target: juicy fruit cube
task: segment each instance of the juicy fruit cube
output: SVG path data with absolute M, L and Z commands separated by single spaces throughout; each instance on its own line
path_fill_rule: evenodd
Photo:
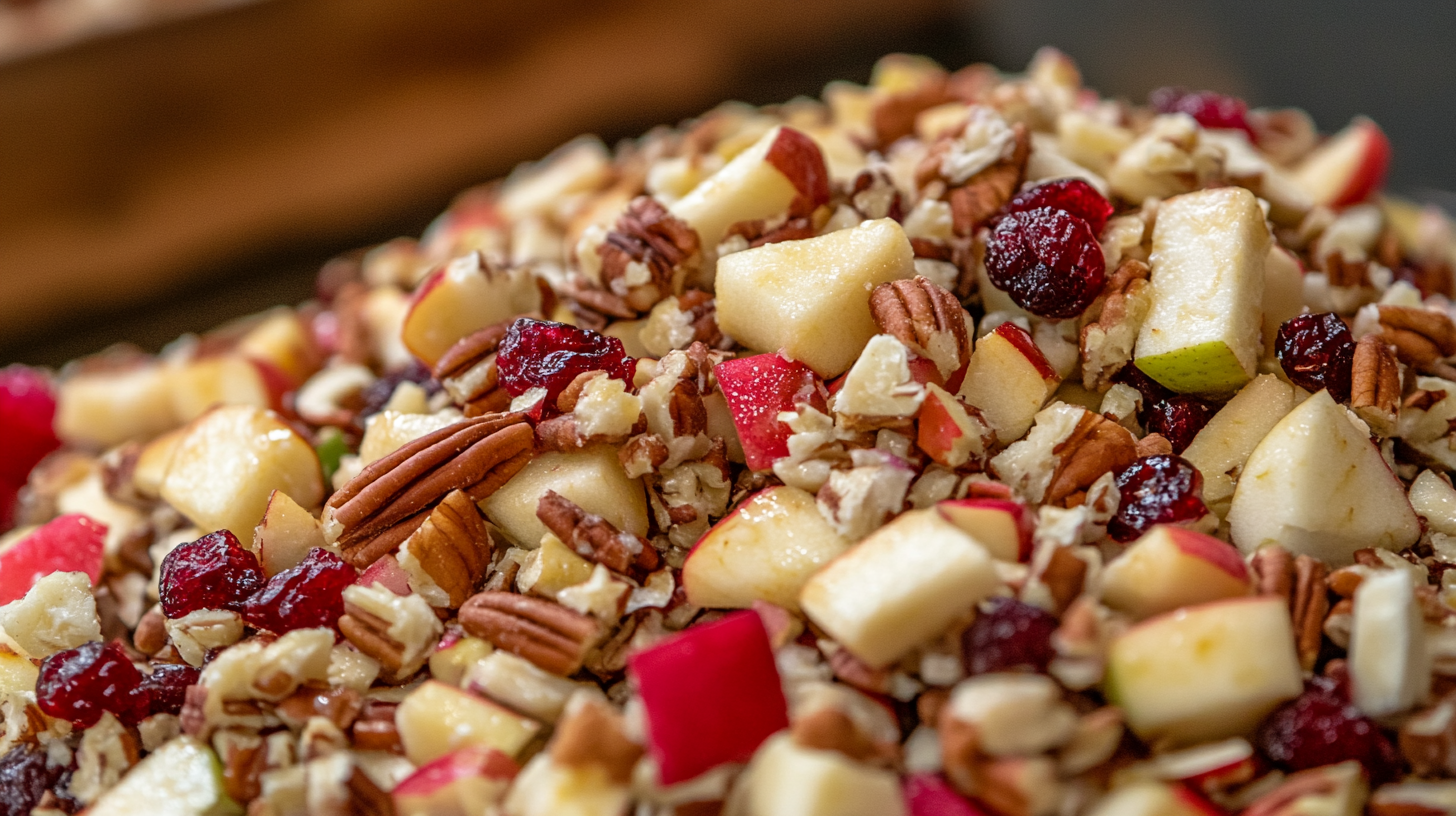
M 38 461 L 61 445 L 52 427 L 57 407 L 56 398 L 48 381 L 39 372 L 24 366 L 15 365 L 0 369 L 0 452 L 0 481 L 16 486 L 24 484 L 30 471 Z
M 476 695 L 433 680 L 428 680 L 408 695 L 396 710 L 396 723 L 407 758 L 417 765 L 424 765 L 459 749 L 468 748 L 497 749 L 513 759 L 541 730 L 541 724 Z
M 1254 449 L 1270 430 L 1295 406 L 1294 388 L 1271 374 L 1258 376 L 1242 389 L 1210 419 L 1181 455 L 1203 475 L 1203 500 L 1210 509 L 1221 517 L 1227 515 L 1236 480 L 1230 474 L 1239 472 Z
M 421 767 L 398 784 L 391 793 L 400 816 L 471 816 L 478 811 L 480 804 L 500 800 L 509 784 L 519 771 L 519 766 L 503 752 L 488 748 L 465 748 L 443 756 Z
M 657 763 L 660 783 L 669 785 L 692 778 L 727 762 L 746 762 L 770 734 L 789 726 L 787 706 L 768 636 L 757 613 L 739 612 L 713 623 L 696 626 L 630 656 L 628 665 L 639 690 L 646 713 L 649 752 Z
M 256 529 L 252 547 L 268 576 L 273 576 L 300 563 L 313 548 L 326 546 L 320 523 L 309 513 L 282 491 L 274 491 L 270 497 L 262 520 Z
M 210 748 L 193 737 L 183 736 L 168 742 L 150 754 L 127 773 L 117 785 L 105 793 L 87 812 L 96 816 L 232 816 L 243 812 L 241 807 L 227 795 L 220 762 Z
M 94 586 L 101 573 L 106 527 L 81 514 L 70 514 L 56 518 L 0 551 L 0 604 L 9 603 L 23 597 L 39 578 L 54 572 L 84 571 Z
M 1252 193 L 1235 186 L 1185 194 L 1162 202 L 1154 229 L 1151 257 L 1152 306 L 1137 339 L 1135 357 L 1138 368 L 1163 385 L 1177 392 L 1228 393 L 1240 387 L 1255 375 L 1262 343 L 1260 313 L 1263 294 L 1264 264 L 1270 240 L 1263 213 Z
M 457 341 L 477 330 L 541 308 L 540 294 L 531 275 L 523 270 L 504 272 L 489 268 L 478 253 L 472 252 L 452 261 L 426 278 L 413 293 L 398 335 L 410 352 L 431 367 Z
M 1181 527 L 1160 525 L 1147 532 L 1105 568 L 1102 578 L 1104 604 L 1140 619 L 1187 606 L 1249 594 L 1250 584 L 1248 571 L 1238 551 L 1230 545 L 1214 537 Z
M 854 655 L 874 667 L 887 665 L 943 630 L 996 588 L 999 582 L 991 555 L 979 544 L 933 510 L 908 511 L 876 531 L 810 578 L 800 594 L 800 605 L 809 618 Z
M 989 428 L 978 415 L 971 411 L 957 397 L 934 383 L 925 385 L 925 399 L 917 416 L 917 446 L 937 463 L 952 468 L 963 466 L 974 457 L 978 460 L 985 455 L 988 439 L 994 441 Z
M 787 439 L 793 431 L 777 417 L 780 413 L 794 411 L 800 404 L 809 404 L 822 411 L 826 408 L 822 381 L 808 366 L 777 354 L 763 354 L 721 362 L 712 369 L 728 405 L 747 465 L 753 470 L 768 470 L 777 459 L 788 455 Z
M 1003 445 L 1019 439 L 1031 426 L 1033 418 L 1060 384 L 1060 378 L 1027 332 L 1014 324 L 1007 321 L 976 343 L 958 396 L 977 409 Z
M 1425 701 L 1431 690 L 1431 659 L 1428 653 L 1421 607 L 1415 598 L 1411 581 L 1404 570 L 1385 570 L 1366 577 L 1356 590 L 1348 653 L 1352 696 L 1359 709 L 1371 717 L 1381 717 L 1399 713 Z
M 0 694 L 25 693 L 34 691 L 39 670 L 31 660 L 6 647 L 0 646 Z
M 168 618 L 177 619 L 200 609 L 219 609 L 240 610 L 247 599 L 261 588 L 265 581 L 262 569 L 254 555 L 241 547 L 235 536 L 223 529 L 195 541 L 177 546 L 169 552 L 162 562 L 159 581 L 159 592 L 163 612 Z
M 608 377 L 631 382 L 635 362 L 626 355 L 622 342 L 618 339 L 574 326 L 529 318 L 520 318 L 512 323 L 499 347 L 497 359 L 502 387 L 513 396 L 520 396 L 533 388 L 546 388 L 546 404 L 553 409 L 559 395 L 578 375 L 592 371 L 605 371 Z
M 1286 600 L 1274 595 L 1220 601 L 1181 609 L 1141 623 L 1115 639 L 1110 646 L 1104 689 L 1110 701 L 1124 708 L 1129 726 L 1141 739 L 1183 745 L 1245 734 L 1280 703 L 1299 695 L 1304 685 Z
M 1023 561 L 1031 556 L 1034 521 L 1026 505 L 1007 499 L 970 498 L 942 501 L 936 505 L 937 510 L 950 522 L 979 542 L 995 558 L 1005 561 Z
M 68 442 L 89 447 L 110 447 L 132 439 L 148 439 L 176 425 L 178 421 L 172 403 L 171 369 L 149 359 L 117 368 L 107 367 L 94 371 L 79 371 L 64 378 L 58 387 L 58 402 L 54 425 L 59 436 Z
M 618 459 L 615 446 L 597 445 L 575 452 L 549 452 L 539 455 L 480 505 L 486 515 L 520 546 L 530 548 L 538 547 L 548 528 L 535 515 L 540 496 L 551 490 L 569 499 L 588 513 L 600 515 L 621 530 L 641 536 L 646 534 L 648 529 L 646 501 L 641 483 L 628 477 Z
M 54 572 L 39 579 L 24 598 L 0 607 L 0 628 L 27 657 L 42 658 L 58 651 L 76 647 L 101 638 L 100 623 L 90 581 L 84 572 Z
M 791 359 L 802 361 L 822 377 L 831 378 L 848 370 L 877 329 L 869 308 L 869 293 L 881 283 L 915 276 L 913 252 L 903 229 L 891 219 L 879 219 L 813 238 L 769 244 L 728 255 L 718 262 L 716 285 L 716 314 L 720 329 L 750 348 L 766 352 L 779 351 Z
M 895 771 L 870 767 L 853 761 L 838 752 L 800 747 L 788 734 L 775 737 L 765 744 L 750 766 L 747 798 L 750 812 L 758 816 L 903 816 L 907 810 Z
M 1361 117 L 1312 151 L 1293 170 L 1292 179 L 1315 203 L 1331 207 L 1339 207 L 1363 201 L 1382 186 L 1391 159 L 1391 145 L 1383 131 L 1371 120 Z
M 849 542 L 828 523 L 818 509 L 813 495 L 792 486 L 779 486 L 759 492 L 708 531 L 694 547 L 682 568 L 682 582 L 690 604 L 713 608 L 747 608 L 760 599 L 797 612 L 799 590 L 814 572 L 850 547 Z

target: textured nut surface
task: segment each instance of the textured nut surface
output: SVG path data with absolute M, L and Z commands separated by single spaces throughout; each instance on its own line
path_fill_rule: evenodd
M 550 756 L 554 762 L 566 767 L 582 767 L 595 766 L 601 768 L 612 781 L 625 784 L 631 780 L 634 767 L 645 751 L 643 747 L 630 739 L 626 732 L 623 717 L 601 702 L 585 698 L 561 719 L 549 747 Z
M 575 673 L 600 635 L 599 626 L 593 618 L 547 600 L 505 592 L 490 591 L 480 593 L 467 600 L 459 612 L 460 623 L 468 633 L 490 642 L 495 646 L 529 660 L 543 670 L 563 676 Z
M 656 569 L 661 562 L 657 551 L 638 536 L 621 531 L 604 518 L 587 512 L 570 500 L 548 489 L 538 502 L 537 517 L 564 543 L 579 555 L 602 565 L 616 572 L 641 577 Z
M 1058 457 L 1057 465 L 1043 499 L 1046 504 L 1073 506 L 1081 503 L 1087 489 L 1105 474 L 1132 464 L 1137 458 L 1137 442 L 1130 432 L 1119 424 L 1099 414 L 1089 411 L 1084 413 L 1069 437 L 1055 447 L 1052 453 Z
M 1383 339 L 1395 348 L 1400 361 L 1418 368 L 1428 368 L 1442 358 L 1456 354 L 1456 326 L 1446 314 L 1422 308 L 1390 305 L 1381 305 L 1378 310 Z
M 509 407 L 511 396 L 499 385 L 499 373 L 495 353 L 510 326 L 508 322 L 482 328 L 458 341 L 437 361 L 433 374 L 468 418 L 505 411 Z
M 970 342 L 963 309 L 954 294 L 923 277 L 907 280 L 903 279 L 881 284 L 870 294 L 870 311 L 881 332 L 892 336 L 916 353 L 934 361 L 943 376 L 949 376 L 970 359 Z
M 1132 358 L 1134 344 L 1151 304 L 1150 267 L 1139 260 L 1129 258 L 1123 260 L 1108 278 L 1100 308 L 1095 304 L 1088 311 L 1097 318 L 1083 326 L 1080 337 L 1084 387 L 1103 393 L 1111 384 L 1111 377 L 1123 368 Z
M 1368 335 L 1358 340 L 1353 357 L 1351 388 L 1351 409 L 1379 435 L 1388 436 L 1394 433 L 1401 395 L 1401 379 L 1396 351 L 1378 335 Z
M 475 502 L 457 489 L 435 507 L 422 525 L 411 535 L 405 546 L 409 555 L 439 588 L 447 594 L 449 608 L 458 608 L 480 584 L 489 568 L 492 543 L 488 527 Z

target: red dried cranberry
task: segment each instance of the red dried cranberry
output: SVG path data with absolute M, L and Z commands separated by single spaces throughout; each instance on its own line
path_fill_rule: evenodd
M 1055 655 L 1050 638 L 1058 626 L 1057 618 L 1042 609 L 1011 598 L 993 598 L 984 605 L 974 621 L 962 634 L 963 663 L 969 675 L 1020 669 L 1044 672 Z
M 144 678 L 142 687 L 149 697 L 151 714 L 166 713 L 179 714 L 185 701 L 187 687 L 198 683 L 200 676 L 200 669 L 184 664 L 158 664 L 153 667 L 152 673 Z
M 123 724 L 134 725 L 148 715 L 150 706 L 146 690 L 142 688 L 143 676 L 119 645 L 92 641 L 78 647 L 58 652 L 46 658 L 40 667 L 36 687 L 37 705 L 47 714 L 85 728 L 95 724 L 105 712 L 112 712 Z
M 498 349 L 497 356 L 501 384 L 510 395 L 519 396 L 535 386 L 546 389 L 546 406 L 552 407 L 560 393 L 580 374 L 591 371 L 605 371 L 609 377 L 631 382 L 634 367 L 632 358 L 628 357 L 620 340 L 590 330 L 559 323 L 521 317 L 513 322 Z
M 1100 234 L 1115 207 L 1086 181 L 1076 178 L 1066 178 L 1043 183 L 1015 195 L 1002 209 L 1002 213 L 1022 212 L 1044 207 L 1062 210 L 1085 220 L 1095 234 Z
M 1348 402 L 1350 396 L 1353 356 L 1355 345 L 1352 335 L 1343 320 L 1336 313 L 1299 314 L 1281 324 L 1275 343 L 1276 356 L 1291 382 L 1311 392 L 1326 389 L 1337 402 Z
M 343 612 L 343 591 L 357 580 L 357 571 L 338 556 L 321 548 L 313 548 L 299 564 L 272 577 L 262 589 L 246 600 L 241 610 L 244 621 L 254 627 L 280 634 L 297 629 L 319 627 L 334 627 Z
M 0 816 L 29 816 L 48 790 L 52 789 L 63 774 L 63 766 L 50 764 L 44 751 L 27 743 L 19 743 L 0 759 Z
M 1146 428 L 1149 433 L 1158 433 L 1168 440 L 1174 452 L 1182 454 L 1196 435 L 1208 422 L 1217 410 L 1212 404 L 1191 395 L 1178 395 L 1156 402 L 1147 413 Z
M 996 226 L 988 240 L 985 261 L 988 276 L 993 284 L 1007 293 L 1015 303 L 1034 314 L 1051 319 L 1075 318 L 1101 293 L 1105 285 L 1105 259 L 1095 234 L 1086 220 L 1060 209 L 1042 207 L 1008 214 Z
M 264 574 L 254 554 L 243 548 L 231 532 L 222 529 L 195 541 L 175 547 L 163 560 L 159 585 L 161 605 L 166 618 L 177 619 L 200 609 L 224 609 L 239 611 L 244 601 L 264 584 Z
M 1108 534 L 1118 542 L 1131 542 L 1155 525 L 1195 520 L 1207 514 L 1208 510 L 1201 497 L 1202 474 L 1188 461 L 1174 455 L 1155 455 L 1142 458 L 1117 473 L 1115 480 L 1120 493 L 1120 502 L 1117 512 L 1108 524 Z
M 1349 760 L 1359 760 L 1375 785 L 1396 778 L 1402 765 L 1394 744 L 1374 721 L 1362 715 L 1336 687 L 1312 682 L 1301 696 L 1277 709 L 1260 726 L 1255 741 L 1258 748 L 1276 764 L 1287 770 L 1294 771 L 1323 766 Z
M 1141 397 L 1141 403 L 1138 416 L 1139 422 L 1145 425 L 1149 422 L 1153 406 L 1162 401 L 1174 397 L 1175 393 L 1149 377 L 1132 363 L 1127 363 L 1111 377 L 1113 383 L 1126 385 L 1138 391 Z
M 1252 142 L 1256 137 L 1247 120 L 1247 104 L 1241 99 L 1208 91 L 1191 92 L 1183 88 L 1163 87 L 1155 90 L 1149 95 L 1150 105 L 1160 113 L 1184 113 L 1189 115 L 1205 128 L 1216 129 L 1235 129 L 1245 132 Z

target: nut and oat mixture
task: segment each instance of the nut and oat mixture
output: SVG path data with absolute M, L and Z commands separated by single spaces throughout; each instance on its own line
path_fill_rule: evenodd
M 1256 109 L 1219 94 L 1162 88 L 1144 106 L 1098 97 L 1066 56 L 1047 48 L 1020 74 L 887 56 L 867 86 L 833 82 L 819 99 L 761 108 L 733 104 L 614 148 L 582 138 L 503 180 L 468 191 L 425 232 L 327 263 L 314 299 L 179 340 L 156 356 L 118 347 L 53 373 L 11 366 L 0 374 L 0 616 L 0 814 L 675 816 L 1115 816 L 1358 814 L 1409 816 L 1456 812 L 1456 392 L 1452 222 L 1380 193 L 1391 146 L 1368 119 L 1325 137 L 1300 110 Z

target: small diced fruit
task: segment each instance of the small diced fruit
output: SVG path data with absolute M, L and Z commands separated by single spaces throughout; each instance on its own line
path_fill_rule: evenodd
M 1143 622 L 1116 638 L 1110 646 L 1104 690 L 1110 701 L 1124 708 L 1130 728 L 1143 740 L 1185 745 L 1245 734 L 1280 703 L 1300 695 L 1304 681 L 1295 646 L 1287 599 L 1276 596 L 1260 596 L 1219 601 L 1181 609 Z
M 828 523 L 817 507 L 814 496 L 793 486 L 777 486 L 757 493 L 714 526 L 694 546 L 682 568 L 682 583 L 690 604 L 713 608 L 748 608 L 759 599 L 797 612 L 799 591 L 813 573 L 849 548 L 849 542 Z
M 758 816 L 902 816 L 907 812 L 896 772 L 858 763 L 835 751 L 813 749 L 800 746 L 787 734 L 781 734 L 768 741 L 758 753 L 749 769 L 747 799 L 750 812 Z
M 0 645 L 0 694 L 7 695 L 15 693 L 34 693 L 38 676 L 38 667 L 28 658 L 3 645 Z
M 645 707 L 649 753 L 658 765 L 659 783 L 669 785 L 696 777 L 726 762 L 746 762 L 770 735 L 789 726 L 787 705 L 767 633 L 757 613 L 739 612 L 712 623 L 695 626 L 630 656 L 628 665 Z
M 319 521 L 285 493 L 275 490 L 269 498 L 262 520 L 255 530 L 253 548 L 266 574 L 270 577 L 299 564 L 312 549 L 326 547 Z
M 36 463 L 60 445 L 53 424 L 57 409 L 56 396 L 48 379 L 37 370 L 15 364 L 0 370 L 0 452 L 0 482 L 17 486 L 25 483 L 27 476 Z
M 172 402 L 170 370 L 151 358 L 113 367 L 107 366 L 90 371 L 80 370 L 63 378 L 58 389 L 55 423 L 56 433 L 66 442 L 85 447 L 106 448 L 134 439 L 148 439 L 179 424 Z
M 1136 343 L 1135 360 L 1139 369 L 1164 386 L 1178 392 L 1218 394 L 1234 392 L 1254 376 L 1263 345 L 1261 332 L 1264 268 L 1270 239 L 1262 210 L 1253 194 L 1239 187 L 1219 187 L 1178 196 L 1162 202 L 1154 229 L 1150 260 L 1152 303 Z
M 363 587 L 381 586 L 398 596 L 403 596 L 411 594 L 408 574 L 401 566 L 393 554 L 387 554 L 376 561 L 361 573 L 356 583 Z
M 461 686 L 468 672 L 481 660 L 493 653 L 494 648 L 490 642 L 471 636 L 461 636 L 446 646 L 444 640 L 427 661 L 432 678 L 456 686 Z
M 53 572 L 37 580 L 24 597 L 0 607 L 0 627 L 28 657 L 39 659 L 101 638 L 101 632 L 96 603 L 91 591 L 91 579 L 83 572 Z M 6 568 L 0 562 L 0 572 Z
M 485 804 L 502 800 L 510 782 L 519 771 L 519 766 L 506 754 L 496 749 L 472 747 L 450 753 L 424 765 L 401 781 L 391 792 L 399 816 L 477 816 Z
M 640 481 L 628 477 L 617 457 L 617 449 L 610 445 L 596 445 L 577 452 L 547 452 L 535 458 L 481 505 L 486 515 L 520 546 L 527 548 L 537 547 L 548 530 L 535 514 L 541 495 L 551 490 L 572 501 L 588 513 L 600 515 L 621 530 L 641 536 L 648 532 L 646 499 Z
M 1218 816 L 1224 812 L 1182 785 L 1153 781 L 1135 783 L 1116 789 L 1098 803 L 1089 816 Z
M 396 710 L 395 720 L 407 758 L 417 765 L 424 765 L 457 750 L 467 748 L 495 749 L 513 758 L 541 731 L 541 724 L 479 696 L 435 680 L 428 680 L 409 694 Z
M 999 586 L 993 560 L 985 548 L 933 510 L 908 511 L 876 531 L 811 577 L 800 594 L 800 606 L 812 621 L 855 656 L 874 667 L 885 666 L 941 632 Z
M 1316 204 L 1331 207 L 1340 207 L 1364 201 L 1383 184 L 1391 156 L 1390 142 L 1379 126 L 1367 118 L 1359 117 L 1343 130 L 1306 155 L 1293 170 L 1292 179 Z
M 848 370 L 878 330 L 869 309 L 869 292 L 881 283 L 915 276 L 913 252 L 903 229 L 891 219 L 879 219 L 813 238 L 768 244 L 729 255 L 719 260 L 716 281 L 716 317 L 723 331 L 752 349 L 767 352 L 779 351 L 791 359 L 802 361 L 822 377 L 831 378 Z
M 824 386 L 819 377 L 807 366 L 778 354 L 763 354 L 725 361 L 714 367 L 714 373 L 726 402 L 748 467 L 755 470 L 769 470 L 775 460 L 788 455 L 787 439 L 792 433 L 792 429 L 778 418 L 780 413 L 795 411 L 800 404 L 808 404 L 822 411 L 825 407 Z
M 934 382 L 925 385 L 925 397 L 917 417 L 917 446 L 937 463 L 952 468 L 960 467 L 970 461 L 983 459 L 990 444 L 994 444 L 994 434 L 978 413 L 971 410 L 957 397 Z
M 94 816 L 232 816 L 244 810 L 228 796 L 221 763 L 209 747 L 193 737 L 183 736 L 167 742 L 129 770 L 119 783 L 101 796 L 86 812 Z
M 1061 382 L 1060 377 L 1028 333 L 1013 323 L 1005 322 L 977 342 L 958 395 L 980 411 L 983 418 L 995 433 L 997 440 L 1004 445 L 1021 438 L 1031 426 L 1034 417 Z
M 243 405 L 261 408 L 277 407 L 288 386 L 278 371 L 267 364 L 247 358 L 237 353 L 224 353 L 211 356 L 174 360 L 168 364 L 172 410 L 178 422 L 189 422 L 217 405 Z
M 1158 524 L 1105 567 L 1102 577 L 1102 602 L 1139 620 L 1181 607 L 1246 595 L 1250 592 L 1250 580 L 1247 568 L 1238 550 L 1217 538 L 1187 528 Z
M 610 778 L 604 768 L 594 763 L 571 765 L 556 762 L 549 752 L 535 756 L 522 770 L 504 803 L 504 811 L 511 816 L 619 816 L 626 812 L 631 799 L 632 790 L 627 784 Z
M 303 320 L 292 309 L 278 308 L 268 313 L 239 340 L 235 349 L 244 356 L 267 364 L 284 376 L 295 389 L 319 369 L 323 361 L 321 353 Z
M 519 314 L 538 311 L 541 307 L 540 294 L 532 277 L 525 269 L 505 271 L 492 268 L 479 253 L 472 252 L 454 260 L 434 272 L 421 283 L 410 300 L 399 336 L 409 351 L 429 366 L 433 366 L 451 345 L 478 329 L 505 321 Z
M 391 453 L 418 438 L 460 421 L 460 414 L 448 411 L 433 414 L 409 413 L 385 409 L 367 419 L 365 431 L 359 447 L 360 466 L 365 466 Z
M 518 573 L 517 584 L 524 591 L 552 598 L 561 590 L 589 580 L 595 565 L 572 550 L 553 534 L 542 536 L 539 547 L 530 554 Z
M 995 559 L 1014 562 L 1027 560 L 1031 556 L 1034 521 L 1031 513 L 1025 505 L 1009 499 L 978 498 L 941 501 L 936 507 L 943 517 L 981 544 Z
M 25 596 L 38 579 L 55 572 L 84 572 L 93 586 L 100 576 L 107 528 L 84 515 L 70 514 L 52 520 L 5 547 L 0 553 L 0 604 L 9 603 Z
M 1423 470 L 1412 483 L 1408 495 L 1414 511 L 1424 520 L 1427 527 L 1433 531 L 1448 535 L 1456 535 L 1456 488 L 1445 478 L 1430 470 Z
M 1251 381 L 1217 412 L 1197 434 L 1181 455 L 1203 475 L 1203 500 L 1210 509 L 1221 517 L 1226 516 L 1233 496 L 1236 480 L 1233 474 L 1239 473 L 1253 450 L 1268 433 L 1296 404 L 1295 388 L 1272 374 L 1263 374 Z
M 225 406 L 214 409 L 194 421 L 178 443 L 161 488 L 161 497 L 203 530 L 226 529 L 243 539 L 249 539 L 263 516 L 270 496 L 276 490 L 286 493 L 303 506 L 317 507 L 323 500 L 323 479 L 318 457 L 310 445 L 274 413 L 251 406 Z
M 1362 713 L 1373 718 L 1401 713 L 1424 701 L 1430 692 L 1432 675 L 1431 659 L 1427 649 L 1423 616 L 1409 576 L 1405 570 L 1383 570 L 1366 577 L 1355 591 L 1348 655 L 1348 663 L 1353 700 Z
M 140 495 L 154 499 L 159 497 L 161 486 L 178 443 L 185 434 L 186 428 L 176 428 L 153 439 L 144 445 L 137 459 L 133 472 L 133 486 Z

